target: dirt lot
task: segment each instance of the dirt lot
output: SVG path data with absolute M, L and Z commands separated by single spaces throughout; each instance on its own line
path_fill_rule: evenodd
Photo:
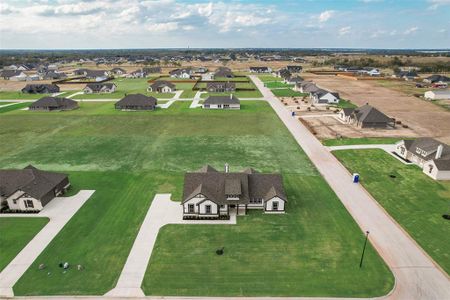
M 314 81 L 320 86 L 340 93 L 341 97 L 350 100 L 358 106 L 368 103 L 379 109 L 389 116 L 401 121 L 409 126 L 413 132 L 420 136 L 429 136 L 437 138 L 447 143 L 450 143 L 450 112 L 444 108 L 408 95 L 403 92 L 381 86 L 375 82 L 371 81 L 360 81 L 350 80 L 333 76 L 317 75 L 304 73 L 303 77 Z
M 15 81 L 0 79 L 0 91 L 19 91 L 28 84 L 49 84 L 54 80 L 50 80 L 28 81 Z M 58 86 L 63 90 L 61 91 L 66 91 L 79 90 L 85 87 L 87 85 L 85 84 L 63 84 Z

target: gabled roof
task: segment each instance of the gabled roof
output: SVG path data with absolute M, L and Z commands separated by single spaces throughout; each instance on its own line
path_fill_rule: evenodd
M 104 87 L 108 89 L 112 89 L 115 84 L 113 83 L 88 83 L 85 88 L 88 88 L 95 92 L 98 92 L 102 90 L 103 88 Z
M 68 109 L 72 109 L 78 107 L 78 103 L 77 102 L 73 100 L 68 98 L 52 97 L 43 97 L 36 101 L 31 104 L 30 107 L 50 107 L 59 109 L 63 110 Z
M 61 182 L 68 177 L 67 174 L 43 171 L 38 169 L 31 165 L 30 165 L 21 170 L 17 170 L 13 169 L 9 170 L 0 170 L 0 195 L 7 197 L 19 190 L 21 190 L 36 199 L 39 199 L 55 188 Z
M 24 93 L 55 93 L 60 91 L 58 90 L 60 90 L 58 86 L 54 84 L 27 84 L 21 91 Z
M 367 104 L 362 106 L 355 109 L 354 108 L 353 114 L 355 117 L 359 122 L 368 123 L 377 123 L 388 122 L 386 123 L 392 122 L 393 119 L 388 117 L 386 115 L 375 108 Z
M 5 70 L 1 71 L 1 77 L 8 77 L 8 78 L 12 77 L 17 76 L 23 73 L 22 71 L 18 70 Z
M 426 80 L 430 81 L 431 83 L 440 82 L 450 82 L 450 78 L 446 76 L 442 75 L 440 75 L 434 74 L 436 75 L 432 75 L 426 78 Z
M 434 164 L 435 164 L 437 169 L 441 171 L 450 171 L 450 158 L 448 159 L 438 159 L 433 160 Z
M 116 103 L 115 105 L 120 107 L 123 106 L 156 106 L 157 100 L 157 99 L 151 96 L 146 96 L 142 94 L 129 94 L 117 102 Z
M 427 161 L 435 158 L 435 155 L 438 147 L 440 145 L 444 146 L 440 160 L 450 159 L 450 146 L 443 143 L 433 138 L 427 137 L 421 137 L 423 138 L 418 138 L 414 140 L 405 140 L 404 143 L 406 149 L 410 152 L 421 157 L 423 159 Z
M 175 89 L 176 85 L 168 81 L 162 80 L 157 80 L 150 84 L 150 86 L 152 89 L 156 89 L 160 87 L 167 86 L 171 88 L 171 89 Z
M 240 104 L 240 102 L 238 98 L 231 94 L 230 96 L 209 96 L 204 102 L 204 104 Z

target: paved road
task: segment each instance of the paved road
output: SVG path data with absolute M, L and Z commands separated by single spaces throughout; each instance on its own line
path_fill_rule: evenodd
M 71 197 L 58 197 L 52 200 L 49 204 L 45 206 L 43 210 L 37 214 L 28 215 L 28 217 L 48 217 L 50 220 L 47 224 L 18 254 L 3 270 L 0 274 L 0 297 L 13 297 L 13 286 L 52 240 L 71 218 L 91 196 L 95 192 L 92 190 L 83 190 Z M 0 215 L 0 217 L 15 217 L 15 215 Z M 22 214 L 21 217 L 27 217 Z
M 183 220 L 182 215 L 182 208 L 179 202 L 170 201 L 171 194 L 156 194 L 142 224 L 115 288 L 108 292 L 105 296 L 118 297 L 143 297 L 144 293 L 141 289 L 141 285 L 144 278 L 145 274 L 159 230 L 164 226 L 168 224 L 232 224 L 236 224 L 236 215 L 231 215 L 230 220 Z
M 291 115 L 269 89 L 265 88 L 262 82 L 255 76 L 250 76 L 272 107 L 331 187 L 363 231 L 370 230 L 369 239 L 395 275 L 396 283 L 394 290 L 386 299 L 405 299 L 409 300 L 418 299 L 437 300 L 450 299 L 450 281 L 448 275 L 444 273 L 413 239 L 404 231 L 370 195 L 361 185 L 352 183 L 351 176 L 344 166 L 312 135 L 304 125 Z

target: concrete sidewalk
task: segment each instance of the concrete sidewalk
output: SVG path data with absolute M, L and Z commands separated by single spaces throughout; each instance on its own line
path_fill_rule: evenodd
M 331 153 L 328 149 L 321 144 L 297 118 L 292 117 L 290 113 L 272 93 L 269 89 L 265 88 L 262 82 L 256 76 L 252 75 L 250 77 L 263 94 L 279 117 L 328 183 L 360 227 L 362 231 L 370 230 L 369 239 L 394 274 L 396 280 L 396 284 L 392 292 L 384 299 L 421 299 L 434 300 L 450 299 L 450 282 L 449 278 L 424 251 L 376 201 L 361 185 L 352 183 L 351 176 L 347 170 Z
M 230 220 L 183 220 L 181 202 L 170 201 L 171 194 L 156 194 L 139 231 L 121 274 L 115 288 L 105 294 L 105 296 L 118 297 L 143 297 L 144 295 L 141 286 L 160 228 L 168 224 L 236 224 L 236 215 L 232 215 Z
M 19 253 L 3 270 L 0 274 L 0 297 L 13 297 L 13 287 L 20 278 L 53 239 L 72 217 L 91 196 L 95 192 L 92 190 L 83 190 L 71 197 L 58 197 L 52 200 L 49 204 L 45 206 L 43 210 L 37 214 L 28 214 L 28 217 L 48 217 L 50 221 Z M 12 214 L 0 215 L 3 217 L 16 217 Z M 27 217 L 22 214 L 21 217 Z

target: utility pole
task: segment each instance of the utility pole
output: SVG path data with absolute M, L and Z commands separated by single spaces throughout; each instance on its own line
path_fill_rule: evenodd
M 367 243 L 369 232 L 370 231 L 366 231 L 366 235 L 364 244 L 362 253 L 359 267 L 361 268 L 363 263 L 363 260 L 364 256 Z

